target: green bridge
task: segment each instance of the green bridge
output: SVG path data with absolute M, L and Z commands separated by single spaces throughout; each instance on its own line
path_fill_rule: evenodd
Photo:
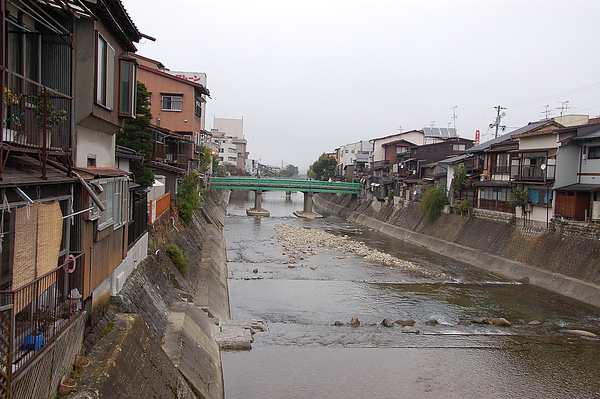
M 224 189 L 230 189 L 251 190 L 255 191 L 255 204 L 254 208 L 248 209 L 246 214 L 254 216 L 270 216 L 270 212 L 262 208 L 262 191 L 286 191 L 286 192 L 299 191 L 304 193 L 304 210 L 294 212 L 295 216 L 307 218 L 317 218 L 322 216 L 312 211 L 312 196 L 314 192 L 331 193 L 360 194 L 361 190 L 361 183 L 333 182 L 308 180 L 261 178 L 233 177 L 212 177 L 209 182 L 209 186 L 213 188 Z

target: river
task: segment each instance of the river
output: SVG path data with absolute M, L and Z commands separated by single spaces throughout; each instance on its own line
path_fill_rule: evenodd
M 302 194 L 296 192 L 287 200 L 284 192 L 264 192 L 263 207 L 271 212 L 270 218 L 246 217 L 245 209 L 253 206 L 253 192 L 232 192 L 224 233 L 228 248 L 229 286 L 232 318 L 260 318 L 268 323 L 270 331 L 256 333 L 251 351 L 227 351 L 222 353 L 226 398 L 365 398 L 380 397 L 403 398 L 600 398 L 600 339 L 570 335 L 564 330 L 588 330 L 600 335 L 600 311 L 541 289 L 510 281 L 399 241 L 332 215 L 316 220 L 299 219 L 291 213 L 304 207 Z M 362 243 L 371 252 L 389 257 L 382 261 L 342 246 L 309 243 L 295 246 L 298 236 L 307 239 L 322 232 L 350 243 Z M 383 318 L 414 320 L 418 334 L 403 331 L 403 326 L 383 327 Z M 514 325 L 509 327 L 465 322 L 483 318 L 505 318 Z M 283 239 L 276 229 L 295 233 L 297 238 Z M 353 316 L 361 320 L 359 327 L 348 324 Z

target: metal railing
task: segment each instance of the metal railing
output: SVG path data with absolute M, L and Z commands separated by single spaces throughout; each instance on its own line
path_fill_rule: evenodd
M 71 97 L 35 82 L 20 75 L 0 67 L 3 75 L 3 105 L 0 109 L 3 129 L 0 133 L 0 142 L 7 145 L 20 147 L 25 149 L 44 150 L 51 152 L 71 152 Z
M 277 179 L 267 178 L 222 177 L 212 177 L 210 180 L 210 186 L 215 188 L 260 190 L 267 191 L 273 190 L 286 191 L 318 192 L 339 193 L 360 194 L 361 190 L 361 183 L 334 182 L 311 180 Z
M 9 377 L 13 377 L 36 357 L 39 352 L 50 342 L 70 325 L 74 318 L 83 311 L 82 295 L 84 254 L 68 255 L 64 263 L 52 271 L 13 291 L 0 291 L 0 306 L 10 309 L 10 323 L 0 325 L 0 335 L 8 339 L 0 342 L 2 348 L 9 356 L 0 358 L 1 368 Z

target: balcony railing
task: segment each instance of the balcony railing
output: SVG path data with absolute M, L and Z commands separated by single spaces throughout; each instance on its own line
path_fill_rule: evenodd
M 511 167 L 511 174 L 512 178 L 516 181 L 537 181 L 535 182 L 544 181 L 553 181 L 555 177 L 555 165 L 524 165 L 516 166 L 516 165 Z
M 20 288 L 13 291 L 0 291 L 0 307 L 10 313 L 10 322 L 0 324 L 0 335 L 6 339 L 0 340 L 0 352 L 5 353 L 0 359 L 0 369 L 5 373 L 14 376 L 35 358 L 38 352 L 69 326 L 74 319 L 83 311 L 82 300 L 83 270 L 84 258 L 83 254 L 68 256 L 66 261 L 56 269 Z
M 35 82 L 20 75 L 1 68 L 3 76 L 3 105 L 0 109 L 3 126 L 0 136 L 0 143 L 12 147 L 17 146 L 24 150 L 53 152 L 63 153 L 71 151 L 71 97 Z

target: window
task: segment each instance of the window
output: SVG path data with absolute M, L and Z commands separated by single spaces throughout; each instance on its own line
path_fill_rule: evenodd
M 202 103 L 199 99 L 195 99 L 195 115 L 199 117 L 203 116 L 202 115 Z
M 237 160 L 237 158 L 235 157 L 228 157 L 228 161 L 232 162 L 236 162 Z
M 465 144 L 453 144 L 453 148 L 452 146 L 453 151 L 464 151 L 465 149 Z
M 90 215 L 96 215 L 93 219 L 98 219 L 98 230 L 102 230 L 109 226 L 113 225 L 115 230 L 126 223 L 128 210 L 127 205 L 127 200 L 129 192 L 128 187 L 128 180 L 124 177 L 112 179 L 101 179 L 92 181 L 91 184 L 96 187 L 101 186 L 102 192 L 98 193 L 98 199 L 106 206 L 106 211 L 100 211 L 97 205 L 93 203 L 93 209 Z
M 97 49 L 96 82 L 96 103 L 108 108 L 112 110 L 114 101 L 114 81 L 115 51 L 106 40 L 99 33 L 97 36 Z
M 498 187 L 482 187 L 481 192 L 481 198 L 486 200 L 490 200 L 508 202 L 510 197 L 509 190 L 508 188 Z
M 592 146 L 588 148 L 588 158 L 591 159 L 600 159 L 600 146 Z
M 136 92 L 137 88 L 136 83 L 136 65 L 135 61 L 122 59 L 120 62 L 120 83 L 119 114 L 122 116 L 131 117 L 135 117 L 136 99 Z
M 174 95 L 163 95 L 162 98 L 162 110 L 165 111 L 181 111 L 182 109 L 182 96 Z
M 528 199 L 529 203 L 539 205 L 552 205 L 552 190 L 534 189 L 528 189 Z

